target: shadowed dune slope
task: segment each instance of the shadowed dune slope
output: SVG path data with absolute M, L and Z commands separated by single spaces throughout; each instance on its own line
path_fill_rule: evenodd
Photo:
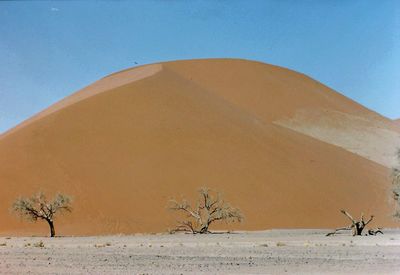
M 375 214 L 379 226 L 392 226 L 389 171 L 387 167 L 364 157 L 358 152 L 353 152 L 341 141 L 335 143 L 307 131 L 310 122 L 320 126 L 321 122 L 308 117 L 315 111 L 317 115 L 325 114 L 329 123 L 340 124 L 335 115 L 352 117 L 345 123 L 359 123 L 355 117 L 380 125 L 395 136 L 397 127 L 391 121 L 363 107 L 302 74 L 274 66 L 246 60 L 212 59 L 207 60 L 178 61 L 139 67 L 117 73 L 104 78 L 43 111 L 0 137 L 0 234 L 45 234 L 47 229 L 45 223 L 32 225 L 21 221 L 10 213 L 9 208 L 16 197 L 42 190 L 50 194 L 60 191 L 72 195 L 74 199 L 74 212 L 56 222 L 57 233 L 73 235 L 107 234 L 163 231 L 174 226 L 175 216 L 166 209 L 168 198 L 192 197 L 200 186 L 207 186 L 221 191 L 226 199 L 242 210 L 247 218 L 242 225 L 222 225 L 222 228 L 257 230 L 269 228 L 309 228 L 334 227 L 348 224 L 338 210 L 344 208 L 357 215 L 362 211 Z M 306 118 L 298 119 L 299 112 L 306 112 Z M 366 121 L 358 131 L 370 126 Z

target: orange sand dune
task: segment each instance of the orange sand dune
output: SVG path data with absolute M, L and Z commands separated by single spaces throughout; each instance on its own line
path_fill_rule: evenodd
M 339 226 L 348 223 L 337 210 L 344 208 L 355 214 L 362 211 L 375 214 L 377 225 L 394 226 L 391 216 L 389 169 L 380 163 L 389 161 L 379 150 L 355 149 L 349 145 L 365 145 L 368 140 L 374 140 L 373 147 L 379 146 L 374 130 L 385 130 L 377 133 L 395 149 L 393 138 L 400 132 L 393 122 L 365 108 L 304 75 L 275 66 L 243 60 L 213 59 L 207 60 L 177 61 L 139 67 L 117 73 L 102 79 L 38 114 L 0 137 L 0 234 L 45 234 L 47 229 L 45 224 L 31 225 L 16 218 L 8 210 L 16 197 L 41 190 L 51 193 L 59 191 L 72 195 L 74 199 L 74 212 L 56 222 L 58 233 L 78 235 L 107 234 L 163 231 L 174 225 L 175 218 L 166 208 L 168 198 L 185 196 L 191 199 L 198 187 L 207 186 L 221 191 L 227 200 L 242 210 L 247 218 L 242 225 L 227 226 L 234 229 L 257 230 L 272 228 L 310 228 Z M 364 139 L 349 135 L 344 141 L 339 135 L 348 134 L 368 136 Z M 332 138 L 326 125 L 336 129 Z M 319 130 L 309 130 L 313 122 Z M 356 133 L 348 131 L 353 126 L 358 129 Z

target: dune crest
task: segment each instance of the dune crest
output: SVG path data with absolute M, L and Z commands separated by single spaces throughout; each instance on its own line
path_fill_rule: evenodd
M 223 192 L 225 199 L 241 209 L 247 220 L 241 225 L 232 225 L 231 229 L 258 230 L 273 228 L 332 228 L 343 224 L 343 218 L 338 210 L 344 208 L 353 213 L 376 214 L 376 225 L 392 226 L 390 194 L 390 169 L 358 153 L 354 154 L 349 146 L 356 142 L 376 141 L 382 134 L 387 142 L 391 142 L 393 122 L 373 112 L 304 75 L 279 67 L 251 61 L 228 59 L 209 59 L 168 62 L 126 70 L 104 78 L 58 103 L 0 137 L 0 234 L 46 234 L 46 225 L 23 223 L 13 216 L 8 209 L 16 197 L 42 190 L 50 194 L 60 191 L 72 196 L 74 201 L 72 214 L 56 222 L 56 230 L 61 234 L 84 235 L 165 231 L 175 225 L 175 217 L 165 209 L 169 198 L 184 196 L 190 199 L 195 197 L 197 189 L 204 185 Z M 326 137 L 332 126 L 345 120 L 350 142 L 339 138 L 331 139 Z M 382 148 L 368 150 L 377 155 Z M 352 125 L 357 129 L 356 133 L 351 133 Z M 360 139 L 357 135 L 371 136 Z M 378 141 L 372 147 L 381 146 Z M 342 127 L 331 131 L 342 131 Z

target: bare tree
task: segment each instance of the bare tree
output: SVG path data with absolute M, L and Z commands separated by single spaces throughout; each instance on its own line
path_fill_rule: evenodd
M 57 194 L 51 202 L 48 202 L 45 196 L 41 191 L 39 193 L 30 198 L 24 198 L 20 197 L 13 203 L 12 209 L 17 212 L 23 217 L 31 221 L 36 222 L 38 219 L 45 220 L 48 224 L 50 228 L 50 236 L 55 237 L 54 218 L 57 213 L 68 212 L 72 212 L 71 204 L 71 200 L 69 196 L 62 194 Z
M 362 235 L 363 232 L 367 225 L 373 220 L 374 216 L 372 214 L 370 217 L 366 222 L 364 219 L 364 215 L 362 212 L 360 219 L 358 221 L 353 218 L 349 213 L 344 210 L 341 210 L 341 214 L 342 212 L 351 222 L 350 226 L 335 229 L 334 231 L 327 234 L 326 235 L 326 236 L 330 236 L 335 234 L 340 231 L 347 230 L 352 230 L 353 237 L 354 236 L 358 236 Z M 377 233 L 381 233 L 383 234 L 379 227 L 377 230 L 369 230 L 368 233 L 370 235 L 376 235 Z
M 393 186 L 392 190 L 393 194 L 393 197 L 397 204 L 396 207 L 395 217 L 400 218 L 400 149 L 398 149 L 397 153 L 397 157 L 399 164 L 399 166 L 393 168 L 392 171 Z
M 170 200 L 170 209 L 176 211 L 183 213 L 186 217 L 184 221 L 179 221 L 177 226 L 174 231 L 183 231 L 190 232 L 194 234 L 201 234 L 210 233 L 209 228 L 211 224 L 218 221 L 233 222 L 242 222 L 244 218 L 240 211 L 236 208 L 233 208 L 222 199 L 218 192 L 214 197 L 208 188 L 201 188 L 199 191 L 200 196 L 194 208 L 185 200 L 178 202 L 174 200 Z

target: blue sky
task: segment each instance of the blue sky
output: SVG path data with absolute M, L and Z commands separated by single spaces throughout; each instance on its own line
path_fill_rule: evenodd
M 306 74 L 366 106 L 390 118 L 400 118 L 400 1 L 330 0 L 220 1 L 150 1 L 133 1 L 101 2 L 97 1 L 73 2 L 0 2 L 0 132 L 5 131 L 62 98 L 108 74 L 128 67 L 167 60 L 222 57 L 245 58 L 283 66 Z

